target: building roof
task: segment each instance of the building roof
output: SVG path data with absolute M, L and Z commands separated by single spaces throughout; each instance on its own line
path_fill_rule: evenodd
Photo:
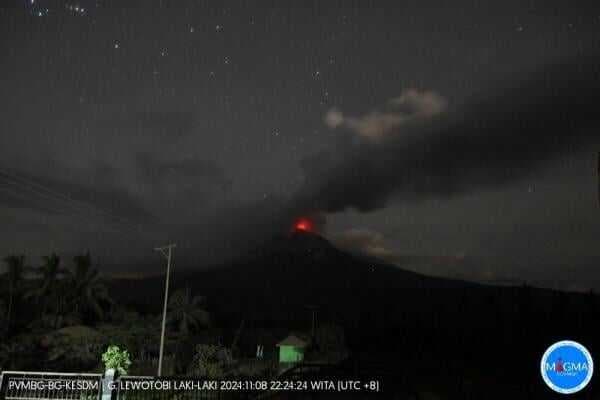
M 303 348 L 308 346 L 309 342 L 309 341 L 299 337 L 298 336 L 294 334 L 290 334 L 284 339 L 275 345 L 278 346 L 290 346 Z

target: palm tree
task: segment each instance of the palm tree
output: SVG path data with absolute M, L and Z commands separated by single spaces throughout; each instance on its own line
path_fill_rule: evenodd
M 43 286 L 47 288 L 52 288 L 58 280 L 60 276 L 66 272 L 66 270 L 60 267 L 60 257 L 55 253 L 53 253 L 49 256 L 42 256 L 44 263 L 40 269 L 43 277 Z
M 27 297 L 34 297 L 38 303 L 42 302 L 42 317 L 44 319 L 48 304 L 55 304 L 55 326 L 58 322 L 58 320 L 66 305 L 66 292 L 60 283 L 60 279 L 70 272 L 60 267 L 60 257 L 54 252 L 49 256 L 42 256 L 43 264 L 37 270 L 41 276 L 41 285 L 28 293 Z
M 6 323 L 7 319 L 6 308 L 4 301 L 0 298 L 0 326 L 6 327 L 7 325 Z M 6 331 L 4 330 L 0 330 L 0 340 L 2 340 Z
M 102 318 L 104 314 L 102 304 L 112 304 L 113 302 L 109 295 L 106 287 L 103 283 L 97 269 L 92 268 L 91 257 L 89 251 L 85 254 L 76 256 L 73 259 L 75 266 L 73 273 L 70 276 L 70 287 L 73 289 L 75 309 L 76 312 L 85 311 L 90 311 L 96 318 Z
M 36 297 L 38 300 L 44 296 L 51 294 L 56 291 L 57 282 L 61 276 L 69 272 L 60 267 L 60 257 L 55 253 L 53 253 L 49 256 L 42 256 L 43 264 L 37 270 L 41 277 L 41 285 L 36 289 L 30 293 L 30 296 Z
M 90 268 L 91 270 L 91 256 L 89 251 L 86 252 L 86 253 L 82 255 L 78 255 L 73 258 L 73 261 L 75 265 L 75 273 L 85 274 Z
M 7 369 L 15 368 L 15 360 L 18 360 L 19 355 L 21 355 L 22 347 L 18 343 L 13 341 L 8 343 L 0 343 L 0 369 L 6 370 Z
M 175 291 L 169 301 L 169 315 L 168 313 L 169 322 L 178 325 L 179 333 L 186 335 L 192 330 L 210 325 L 209 313 L 205 310 L 205 298 L 201 296 L 193 296 L 190 289 L 186 288 Z
M 11 255 L 4 258 L 4 261 L 7 266 L 7 272 L 6 272 L 8 283 L 9 293 L 6 318 L 6 327 L 9 331 L 12 320 L 12 314 L 16 297 L 20 288 L 25 267 L 25 255 Z

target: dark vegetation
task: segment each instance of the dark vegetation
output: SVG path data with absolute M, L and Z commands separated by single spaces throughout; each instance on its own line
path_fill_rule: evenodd
M 330 365 L 314 375 L 381 379 L 385 392 L 398 398 L 456 399 L 559 398 L 546 388 L 539 374 L 539 361 L 546 347 L 559 340 L 570 339 L 583 343 L 595 355 L 600 349 L 600 300 L 595 293 L 570 293 L 529 287 L 497 287 L 428 277 L 339 251 L 319 236 L 299 233 L 275 239 L 227 266 L 204 270 L 184 269 L 175 259 L 167 347 L 170 371 L 174 374 L 209 373 L 219 377 L 237 367 L 238 376 L 261 375 L 276 363 L 275 344 L 292 331 L 311 333 L 313 326 L 317 344 L 310 358 Z M 135 373 L 152 373 L 158 349 L 164 277 L 100 281 L 88 255 L 76 257 L 69 273 L 55 255 L 46 258 L 35 279 L 22 279 L 19 270 L 26 270 L 23 257 L 6 258 L 9 271 L 2 281 L 3 305 L 6 310 L 0 364 L 7 368 L 52 369 L 97 369 L 101 347 L 113 342 L 127 347 L 133 355 Z M 265 345 L 265 362 L 239 363 L 253 358 L 258 344 Z M 596 398 L 598 390 L 593 383 L 573 398 Z

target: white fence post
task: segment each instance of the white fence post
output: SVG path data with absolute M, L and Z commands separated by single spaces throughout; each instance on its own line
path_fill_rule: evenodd
M 102 400 L 111 400 L 112 398 L 112 390 L 114 385 L 113 383 L 115 380 L 115 370 L 111 368 L 105 371 L 104 377 L 102 380 Z

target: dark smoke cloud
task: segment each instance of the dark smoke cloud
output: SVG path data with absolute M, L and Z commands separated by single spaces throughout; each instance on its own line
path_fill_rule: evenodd
M 406 200 L 419 200 L 434 197 L 441 197 L 503 185 L 525 177 L 552 160 L 577 151 L 597 148 L 599 136 L 598 131 L 600 115 L 596 106 L 600 103 L 600 56 L 569 59 L 536 71 L 520 82 L 508 85 L 482 100 L 476 100 L 439 115 L 415 120 L 399 125 L 380 137 L 386 138 L 376 143 L 363 142 L 347 148 L 344 154 L 324 153 L 306 162 L 306 185 L 297 200 L 299 209 L 321 210 L 328 212 L 337 212 L 348 208 L 369 211 L 384 207 L 391 196 L 399 196 Z
M 24 200 L 15 197 L 27 194 L 27 207 L 44 211 L 72 212 L 88 222 L 90 213 L 104 219 L 106 214 L 115 215 L 113 224 L 129 233 L 137 228 L 137 222 L 144 223 L 144 237 L 126 240 L 106 236 L 86 238 L 85 244 L 98 243 L 122 260 L 122 254 L 134 254 L 145 262 L 158 260 L 151 248 L 172 241 L 178 243 L 177 261 L 181 266 L 198 267 L 220 262 L 226 257 L 234 257 L 274 235 L 289 232 L 293 222 L 300 216 L 316 217 L 319 227 L 326 223 L 321 213 L 341 211 L 348 208 L 368 211 L 383 207 L 393 195 L 409 200 L 446 196 L 498 186 L 526 176 L 549 161 L 598 143 L 598 116 L 595 104 L 600 104 L 600 83 L 597 56 L 554 65 L 536 72 L 520 82 L 490 91 L 484 99 L 436 114 L 441 108 L 416 108 L 437 111 L 420 113 L 418 118 L 404 118 L 401 122 L 390 124 L 390 132 L 379 132 L 375 141 L 361 136 L 358 141 L 351 139 L 327 153 L 318 154 L 305 162 L 306 183 L 300 191 L 289 198 L 275 198 L 250 204 L 226 202 L 218 210 L 201 201 L 204 186 L 213 188 L 228 180 L 217 165 L 198 159 L 188 158 L 183 161 L 170 161 L 174 157 L 134 159 L 135 177 L 118 176 L 115 172 L 98 169 L 99 180 L 85 184 L 80 180 L 39 180 L 29 173 L 26 182 L 6 190 L 0 202 L 14 208 Z M 160 186 L 172 172 L 199 187 L 197 197 L 179 188 L 172 208 L 167 201 L 171 198 L 156 196 L 158 204 L 140 199 L 156 197 L 139 192 L 138 186 Z M 33 180 L 51 190 L 51 195 L 33 196 L 28 188 Z M 182 123 L 182 132 L 189 132 L 193 125 L 189 121 Z M 343 116 L 339 128 L 349 128 L 347 117 Z M 70 199 L 55 198 L 54 192 L 65 193 Z M 377 247 L 371 236 L 369 248 Z M 9 184 L 6 175 L 0 184 Z M 401 110 L 405 115 L 412 110 Z M 176 207 L 179 213 L 170 212 Z
M 97 111 L 111 112 L 110 119 L 102 120 L 98 122 L 98 128 L 115 135 L 131 135 L 131 132 L 142 132 L 145 137 L 167 140 L 177 140 L 187 136 L 193 131 L 195 121 L 193 112 L 187 111 L 159 111 L 155 110 L 149 111 L 134 111 L 134 112 L 106 110 L 104 106 L 99 106 Z
M 214 186 L 224 188 L 231 186 L 231 179 L 227 177 L 224 170 L 216 163 L 212 161 L 199 158 L 187 158 L 175 160 L 161 160 L 148 153 L 142 153 L 137 156 L 137 167 L 139 179 L 144 182 L 148 182 L 156 184 L 162 184 L 166 181 L 171 181 L 177 183 L 184 181 L 180 184 L 188 184 L 191 182 L 196 185 L 200 184 L 211 187 Z

